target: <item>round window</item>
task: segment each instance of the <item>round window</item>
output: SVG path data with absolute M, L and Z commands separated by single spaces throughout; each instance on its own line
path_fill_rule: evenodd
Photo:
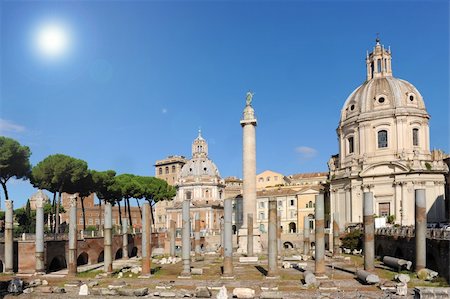
M 385 102 L 385 98 L 384 97 L 380 97 L 378 100 L 379 103 L 384 103 Z
M 414 101 L 414 96 L 412 95 L 410 95 L 409 98 L 410 101 Z
M 355 105 L 351 105 L 350 109 L 352 112 L 355 108 Z

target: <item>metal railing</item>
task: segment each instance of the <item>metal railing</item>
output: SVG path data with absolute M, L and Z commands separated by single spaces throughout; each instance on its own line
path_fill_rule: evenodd
M 376 229 L 375 234 L 380 235 L 398 237 L 403 237 L 408 238 L 415 237 L 415 229 L 412 225 L 407 227 L 394 227 L 382 228 Z M 443 228 L 433 228 L 431 229 L 427 229 L 426 233 L 426 237 L 430 239 L 435 239 L 450 240 L 450 231 Z

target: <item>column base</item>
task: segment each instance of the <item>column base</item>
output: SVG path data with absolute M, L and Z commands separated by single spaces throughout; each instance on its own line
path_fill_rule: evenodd
M 247 230 L 245 227 L 244 229 L 240 228 L 238 234 L 238 246 L 237 253 L 242 254 L 247 254 Z M 254 228 L 253 231 L 253 251 L 254 255 L 262 252 L 261 237 L 259 230 L 260 229 Z

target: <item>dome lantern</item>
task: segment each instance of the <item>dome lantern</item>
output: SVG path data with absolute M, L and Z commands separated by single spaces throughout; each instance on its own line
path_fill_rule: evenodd
M 386 50 L 383 45 L 380 44 L 380 39 L 377 37 L 375 46 L 372 53 L 366 55 L 366 59 L 367 77 L 367 81 L 373 79 L 373 78 L 392 77 L 391 58 L 391 53 L 390 49 Z

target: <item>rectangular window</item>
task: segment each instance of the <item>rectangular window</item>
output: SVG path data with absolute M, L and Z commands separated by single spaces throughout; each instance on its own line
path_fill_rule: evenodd
M 264 202 L 260 202 L 259 205 L 260 208 L 265 208 L 265 203 Z
M 353 153 L 354 151 L 354 137 L 349 137 L 348 140 L 348 153 Z
M 278 207 L 283 207 L 283 202 L 282 201 L 278 201 Z
M 388 137 L 387 132 L 386 130 L 382 130 L 378 132 L 378 148 L 384 148 L 388 147 Z
M 98 225 L 100 224 L 100 220 L 98 219 L 99 218 L 95 219 L 95 224 Z
M 418 132 L 419 134 L 419 129 L 415 128 L 414 128 L 412 132 L 413 134 L 413 146 L 418 146 L 419 144 L 419 139 Z
M 260 220 L 264 220 L 265 217 L 263 216 L 265 216 L 264 213 L 265 212 L 262 212 L 259 214 L 260 218 L 259 216 Z
M 94 219 L 90 218 L 88 220 L 88 225 L 93 225 L 93 220 Z
M 295 202 L 292 198 L 290 201 L 290 206 L 295 206 Z
M 390 203 L 379 203 L 379 215 L 382 217 L 386 217 L 390 215 Z

